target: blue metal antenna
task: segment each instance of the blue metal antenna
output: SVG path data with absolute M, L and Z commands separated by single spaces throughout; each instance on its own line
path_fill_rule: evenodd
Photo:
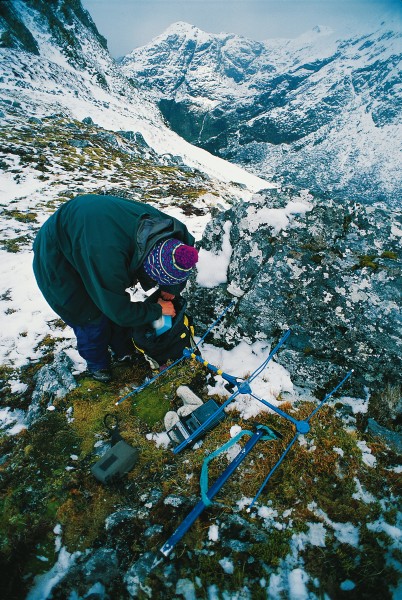
M 306 433 L 310 430 L 309 421 L 332 395 L 337 391 L 352 374 L 354 370 L 350 370 L 346 375 L 335 387 L 332 391 L 327 394 L 317 407 L 316 407 L 305 421 L 298 421 L 293 418 L 267 402 L 255 396 L 252 396 L 269 406 L 279 414 L 294 424 L 296 428 L 296 434 L 287 447 L 277 462 L 268 474 L 251 503 L 248 510 L 252 508 L 273 474 L 280 465 L 298 438 L 300 434 Z
M 267 430 L 264 426 L 258 425 L 256 431 L 252 436 L 245 446 L 238 454 L 222 474 L 206 492 L 202 491 L 202 498 L 177 528 L 161 549 L 161 553 L 166 557 L 171 553 L 174 547 L 182 538 L 191 526 L 207 506 L 212 499 L 221 488 L 230 476 L 256 444 L 264 435 Z M 266 401 L 251 393 L 251 396 L 270 408 L 282 417 L 291 422 L 296 427 L 296 433 L 278 460 L 268 473 L 248 509 L 249 512 L 263 491 L 266 485 L 285 458 L 297 440 L 300 434 L 306 433 L 310 430 L 309 421 L 323 405 L 343 384 L 352 375 L 353 371 L 352 369 L 320 403 L 312 412 L 307 420 L 301 421 L 295 419 L 277 407 Z M 235 397 L 241 393 L 238 389 L 221 407 L 223 409 Z M 247 379 L 247 386 L 254 373 L 260 373 L 260 367 Z M 222 451 L 227 446 L 226 444 L 219 450 Z M 201 489 L 202 487 L 202 475 L 201 477 Z
M 238 389 L 203 423 L 187 438 L 172 450 L 176 454 L 192 443 L 195 437 L 196 437 L 209 426 L 212 422 L 226 407 L 235 398 L 240 394 L 247 394 L 251 393 L 251 388 L 249 384 L 267 365 L 272 358 L 288 338 L 291 333 L 289 329 L 282 337 L 266 359 L 252 374 L 248 379 L 240 381 L 236 378 L 227 375 L 200 357 L 186 350 L 192 358 L 194 358 L 205 366 L 209 368 L 223 377 L 225 374 L 225 379 L 231 378 L 230 381 L 236 385 Z
M 246 457 L 258 442 L 266 433 L 265 427 L 258 428 L 248 441 L 244 447 L 236 456 L 226 469 L 212 485 L 206 494 L 210 501 L 222 487 L 230 476 Z M 201 499 L 165 543 L 160 550 L 165 557 L 169 556 L 175 546 L 185 534 L 191 526 L 207 506 Z

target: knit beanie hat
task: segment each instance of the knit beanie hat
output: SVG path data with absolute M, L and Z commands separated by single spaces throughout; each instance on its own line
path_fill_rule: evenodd
M 173 285 L 184 282 L 191 274 L 194 267 L 198 260 L 198 251 L 194 247 L 186 245 L 177 239 L 171 238 L 158 243 L 154 246 L 147 256 L 143 264 L 144 269 L 147 275 L 160 285 Z

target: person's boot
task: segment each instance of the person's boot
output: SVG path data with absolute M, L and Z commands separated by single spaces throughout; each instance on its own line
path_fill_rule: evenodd
M 112 379 L 112 374 L 110 369 L 101 369 L 94 371 L 90 372 L 91 377 L 97 381 L 104 383 L 109 383 Z

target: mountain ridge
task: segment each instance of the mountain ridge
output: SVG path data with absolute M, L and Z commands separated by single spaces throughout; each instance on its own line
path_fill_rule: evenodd
M 0 91 L 4 100 L 16 102 L 27 117 L 39 117 L 57 112 L 81 120 L 89 116 L 102 127 L 115 130 L 138 131 L 158 155 L 181 155 L 183 161 L 193 168 L 205 169 L 212 177 L 219 177 L 228 183 L 231 178 L 256 190 L 270 184 L 235 166 L 223 163 L 199 149 L 188 145 L 166 126 L 158 109 L 150 99 L 128 80 L 108 52 L 104 38 L 93 27 L 87 28 L 86 21 L 93 22 L 78 0 L 65 0 L 53 3 L 12 0 L 0 14 L 0 52 L 2 59 Z M 18 20 L 31 34 L 31 51 L 24 50 L 15 38 L 10 40 L 10 12 L 12 12 L 14 21 Z M 7 114 L 7 104 L 1 103 L 2 112 Z M 47 17 L 50 10 L 51 19 Z
M 310 188 L 321 193 L 330 189 L 342 197 L 351 196 L 366 202 L 383 198 L 392 203 L 402 181 L 399 166 L 399 148 L 402 142 L 402 103 L 399 86 L 402 58 L 402 36 L 397 30 L 389 31 L 385 23 L 376 32 L 359 35 L 349 39 L 339 39 L 331 30 L 322 27 L 293 40 L 273 40 L 257 42 L 231 34 L 209 34 L 180 24 L 171 27 L 147 45 L 135 50 L 122 60 L 122 70 L 154 98 L 170 126 L 187 140 L 249 169 L 263 177 L 274 174 L 288 185 Z

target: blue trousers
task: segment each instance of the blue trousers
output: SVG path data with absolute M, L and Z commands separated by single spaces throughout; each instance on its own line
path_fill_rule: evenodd
M 86 359 L 88 370 L 92 372 L 102 369 L 109 369 L 111 361 L 110 348 L 116 357 L 120 358 L 128 354 L 133 354 L 134 348 L 131 336 L 131 329 L 119 326 L 113 322 L 104 315 L 103 316 L 82 326 L 68 323 L 73 329 L 77 339 L 77 349 L 82 358 Z

